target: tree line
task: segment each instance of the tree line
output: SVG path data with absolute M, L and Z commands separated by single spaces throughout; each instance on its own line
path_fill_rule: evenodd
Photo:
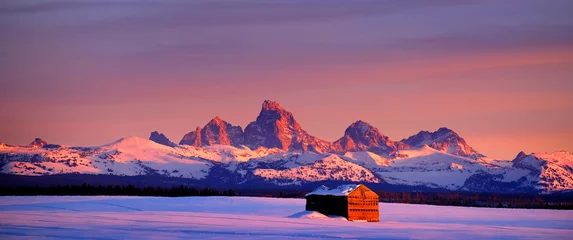
M 381 202 L 419 204 L 458 206 L 481 207 L 506 208 L 525 208 L 548 209 L 566 209 L 573 210 L 573 195 L 548 195 L 526 194 L 477 193 L 465 192 L 396 192 L 376 191 Z
M 474 193 L 466 192 L 403 192 L 375 191 L 379 196 L 379 202 L 457 206 L 507 208 L 564 209 L 573 210 L 573 194 L 555 194 L 549 195 L 527 194 Z M 0 196 L 33 196 L 42 195 L 65 196 L 96 196 L 100 195 L 117 196 L 147 196 L 170 197 L 201 196 L 241 196 L 242 194 L 231 189 L 227 190 L 219 190 L 212 188 L 195 188 L 184 185 L 169 187 L 139 187 L 132 185 L 99 185 L 84 184 L 80 185 L 32 186 L 6 187 L 0 187 Z M 303 198 L 307 191 L 296 190 L 286 191 L 279 191 L 268 189 L 264 191 L 247 191 L 246 196 L 289 198 Z
M 108 186 L 98 185 L 84 184 L 80 185 L 33 186 L 7 187 L 0 187 L 0 196 L 33 196 L 42 195 L 65 196 L 96 196 L 100 195 L 117 196 L 148 196 L 171 197 L 200 196 L 235 196 L 240 195 L 231 189 L 221 191 L 210 188 L 206 188 L 198 189 L 182 185 L 170 187 L 137 187 L 133 185 L 106 185 Z
M 397 192 L 374 190 L 379 196 L 379 202 L 394 203 L 419 204 L 450 206 L 478 207 L 501 208 L 523 208 L 546 209 L 556 209 L 573 210 L 573 194 L 552 194 L 548 195 L 517 193 L 488 193 L 466 192 Z M 254 196 L 275 197 L 282 198 L 304 198 L 305 191 L 282 191 L 278 193 L 269 193 L 251 194 Z

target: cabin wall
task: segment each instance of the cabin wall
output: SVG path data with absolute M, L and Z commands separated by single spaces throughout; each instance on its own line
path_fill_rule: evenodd
M 369 189 L 365 187 L 361 186 L 350 194 L 348 196 L 348 215 L 347 219 L 350 221 L 357 220 L 363 220 L 371 222 L 379 222 L 379 200 L 378 195 L 373 192 Z
M 306 196 L 306 211 L 316 211 L 326 215 L 332 215 L 343 216 L 348 218 L 348 202 L 346 197 L 342 196 L 328 196 L 316 195 Z

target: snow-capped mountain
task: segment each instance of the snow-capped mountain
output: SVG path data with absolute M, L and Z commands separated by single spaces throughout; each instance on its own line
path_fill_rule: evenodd
M 327 154 L 327 156 L 321 156 L 319 159 L 307 164 L 301 164 L 297 166 L 287 167 L 277 169 L 269 168 L 260 168 L 254 169 L 254 175 L 258 176 L 270 181 L 283 182 L 283 184 L 300 184 L 303 182 L 311 182 L 331 180 L 344 181 L 379 183 L 380 179 L 373 174 L 369 169 L 351 162 L 342 159 L 341 156 L 334 154 Z
M 340 152 L 357 151 L 369 151 L 381 155 L 387 156 L 395 152 L 396 150 L 409 148 L 410 146 L 401 142 L 396 142 L 391 140 L 386 136 L 380 133 L 378 129 L 367 123 L 362 121 L 358 121 L 353 123 L 347 128 L 343 137 L 334 142 L 335 149 Z
M 37 148 L 41 148 L 43 146 L 47 144 L 47 142 L 46 142 L 40 138 L 36 138 L 34 141 L 29 144 L 29 146 Z
M 137 137 L 129 137 L 98 147 L 71 147 L 49 144 L 45 144 L 41 147 L 0 145 L 0 164 L 2 173 L 22 175 L 46 175 L 72 173 L 129 176 L 160 176 L 184 178 L 210 182 L 221 179 L 222 184 L 246 184 L 258 182 L 281 186 L 300 186 L 320 181 L 364 182 L 374 185 L 384 185 L 466 191 L 523 192 L 539 192 L 548 193 L 573 189 L 573 154 L 566 152 L 527 154 L 522 153 L 507 166 L 494 165 L 436 150 L 426 145 L 421 148 L 396 150 L 396 156 L 400 157 L 388 158 L 366 151 L 339 153 L 323 153 L 295 151 L 286 151 L 282 149 L 260 147 L 254 150 L 245 146 L 239 147 L 218 144 L 202 147 L 183 145 L 167 146 Z
M 163 133 L 151 132 L 149 140 L 136 137 L 127 137 L 106 145 L 91 147 L 72 147 L 48 143 L 39 138 L 24 146 L 14 146 L 0 143 L 0 171 L 5 174 L 28 175 L 80 174 L 130 176 L 149 176 L 179 178 L 224 186 L 247 185 L 252 188 L 258 186 L 304 186 L 326 181 L 351 182 L 365 182 L 374 188 L 395 188 L 465 191 L 504 192 L 537 192 L 548 193 L 573 190 L 573 154 L 566 152 L 526 154 L 522 152 L 510 161 L 488 159 L 467 144 L 465 140 L 452 130 L 443 127 L 435 132 L 424 131 L 401 141 L 393 141 L 373 126 L 363 121 L 357 121 L 347 128 L 343 137 L 333 143 L 321 140 L 307 133 L 288 111 L 275 102 L 265 100 L 258 118 L 246 127 L 243 133 L 241 126 L 235 126 L 216 117 L 203 127 L 186 134 L 179 144 L 172 143 Z
M 195 131 L 190 132 L 185 135 L 180 142 L 180 144 L 196 146 L 208 146 L 216 144 L 238 146 L 242 145 L 244 140 L 243 131 L 240 126 L 234 126 L 227 122 L 217 116 L 207 123 L 203 128 L 197 127 Z
M 535 184 L 537 189 L 548 192 L 567 190 L 573 190 L 573 154 L 565 151 L 558 151 L 560 152 L 548 153 L 540 153 L 526 154 L 521 151 L 513 161 L 512 159 L 512 167 L 514 168 L 528 170 L 528 174 L 523 176 L 524 180 L 523 185 Z
M 401 142 L 410 146 L 417 147 L 421 147 L 427 145 L 434 149 L 452 154 L 471 158 L 476 159 L 485 157 L 484 155 L 478 152 L 467 144 L 465 140 L 452 130 L 447 128 L 443 127 L 434 132 L 421 131 L 417 134 L 410 137 L 406 139 L 401 140 Z
M 176 176 L 195 179 L 203 178 L 208 172 L 211 162 L 188 157 L 185 152 L 180 149 L 159 144 L 145 139 L 134 137 L 120 139 L 112 143 L 97 147 L 71 147 L 61 146 L 53 148 L 25 146 L 5 146 L 0 149 L 2 172 L 6 173 L 26 175 L 42 175 L 72 173 L 95 174 L 107 174 L 129 176 L 153 174 L 158 174 L 166 176 Z
M 326 152 L 332 150 L 332 144 L 326 141 L 317 138 L 307 133 L 295 119 L 292 113 L 286 110 L 276 102 L 267 100 L 263 102 L 261 111 L 255 122 L 251 122 L 245 129 L 244 140 L 245 138 L 245 145 L 251 148 L 265 147 L 270 148 L 277 148 L 285 150 L 296 150 L 322 152 Z
M 334 142 L 329 142 L 308 134 L 295 119 L 293 114 L 285 109 L 277 102 L 265 100 L 262 105 L 261 111 L 255 120 L 246 126 L 244 132 L 240 126 L 235 126 L 217 117 L 213 119 L 202 128 L 198 127 L 193 131 L 185 134 L 179 144 L 199 147 L 217 144 L 234 146 L 239 147 L 243 145 L 253 149 L 260 147 L 269 148 L 277 148 L 287 151 L 311 151 L 321 153 L 325 152 L 340 153 L 362 151 L 369 151 L 385 157 L 395 154 L 397 150 L 421 147 L 428 144 L 432 148 L 452 154 L 477 159 L 486 157 L 470 147 L 456 132 L 446 128 L 441 128 L 435 132 L 422 131 L 415 135 L 401 141 L 394 141 L 380 132 L 377 128 L 368 123 L 360 120 L 353 123 L 346 129 L 343 136 Z

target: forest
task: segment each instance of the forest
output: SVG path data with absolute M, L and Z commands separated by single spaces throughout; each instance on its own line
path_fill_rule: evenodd
M 0 196 L 36 196 L 41 195 L 64 196 L 96 196 L 100 195 L 113 196 L 147 196 L 170 197 L 201 196 L 235 196 L 237 195 L 232 189 L 228 190 L 218 190 L 210 188 L 206 188 L 198 189 L 182 185 L 170 187 L 137 187 L 133 185 L 109 185 L 105 186 L 99 185 L 81 184 L 83 185 L 68 185 L 46 186 L 31 186 L 9 187 L 0 187 Z

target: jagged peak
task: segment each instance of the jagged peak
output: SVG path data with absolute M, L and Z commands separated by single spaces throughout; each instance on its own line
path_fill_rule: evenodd
M 402 139 L 401 142 L 415 147 L 420 147 L 426 144 L 435 149 L 441 151 L 445 151 L 451 154 L 468 157 L 475 159 L 480 158 L 485 156 L 469 146 L 463 138 L 451 129 L 446 127 L 442 127 L 437 130 L 433 132 L 425 131 L 421 131 L 418 133 L 405 139 Z
M 515 160 L 518 160 L 524 158 L 528 156 L 529 155 L 524 152 L 524 151 L 520 151 L 522 152 L 519 152 L 515 158 Z
M 166 137 L 167 136 L 162 133 L 157 132 L 159 131 L 155 131 L 151 132 L 149 139 L 150 140 L 157 143 L 168 146 L 174 147 L 176 144 L 170 141 L 170 139 Z
M 428 130 L 423 130 L 414 135 L 411 136 L 407 138 L 401 140 L 401 142 L 406 142 L 406 143 L 420 137 L 435 139 L 441 139 L 445 137 L 449 137 L 452 136 L 463 140 L 456 132 L 449 128 L 445 127 L 440 127 L 439 129 L 433 132 L 427 131 Z
M 270 100 L 265 100 L 262 105 L 262 110 L 284 110 L 284 108 L 277 102 Z
M 459 138 L 459 135 L 454 131 L 453 130 L 446 127 L 442 127 L 437 130 L 438 131 L 433 132 L 433 134 L 436 134 L 441 136 L 448 135 L 458 136 Z
M 455 132 L 451 129 L 446 127 L 441 127 L 436 131 L 439 132 Z
M 217 123 L 217 124 L 221 123 L 225 123 L 226 122 L 219 117 L 220 116 L 216 116 L 208 123 Z
M 357 121 L 352 123 L 346 130 L 346 132 L 351 131 L 349 130 L 356 129 L 361 131 L 362 133 L 367 131 L 368 130 L 373 129 L 378 130 L 377 128 L 370 124 L 364 121 L 360 120 Z
M 431 134 L 431 132 L 426 130 L 421 130 L 420 133 L 419 131 L 417 135 L 426 134 Z
M 360 120 L 354 122 L 350 125 L 353 126 L 364 126 L 373 127 L 372 125 L 367 122 Z
M 276 102 L 269 100 L 265 100 L 262 105 L 262 109 L 254 122 L 263 123 L 271 123 L 275 121 L 280 119 L 285 120 L 296 128 L 300 128 L 299 124 L 295 119 L 292 113 L 284 109 L 281 105 Z
M 154 138 L 159 137 L 165 138 L 167 137 L 163 134 L 157 131 L 154 131 L 150 133 L 150 135 L 149 139 L 153 141 Z
M 34 141 L 29 144 L 29 146 L 38 147 L 42 147 L 42 146 L 47 144 L 48 143 L 40 138 L 35 138 Z
M 217 116 L 216 116 L 204 126 L 203 129 L 199 128 L 198 127 L 197 131 L 200 131 L 204 129 L 207 129 L 214 126 L 218 127 L 227 128 L 232 127 L 236 127 L 242 130 L 242 127 L 238 126 L 234 126 L 234 125 L 224 120 Z

